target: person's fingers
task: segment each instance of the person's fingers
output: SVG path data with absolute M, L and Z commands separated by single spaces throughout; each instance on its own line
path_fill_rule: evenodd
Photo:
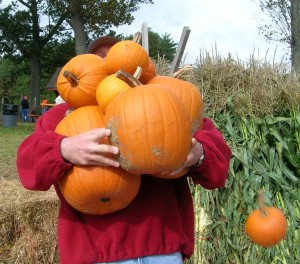
M 113 145 L 101 144 L 97 144 L 99 145 L 95 145 L 94 149 L 94 153 L 96 153 L 100 155 L 102 154 L 109 153 L 114 154 L 118 154 L 119 152 L 119 151 L 118 147 L 112 146 Z
M 93 158 L 95 158 L 95 165 L 110 166 L 119 167 L 120 165 L 120 164 L 117 160 L 113 159 L 103 156 L 97 156 L 97 155 Z
M 197 144 L 197 140 L 194 138 L 192 138 L 192 142 L 191 147 L 193 147 Z
M 109 129 L 103 128 L 97 128 L 95 129 L 94 129 L 90 131 L 89 130 L 89 134 L 93 136 L 99 141 L 104 137 L 109 137 L 111 135 L 111 131 Z

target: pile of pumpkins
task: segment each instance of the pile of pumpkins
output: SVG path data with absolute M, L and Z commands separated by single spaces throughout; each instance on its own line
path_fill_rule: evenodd
M 102 58 L 94 54 L 83 54 L 73 57 L 62 69 L 57 80 L 57 89 L 60 95 L 73 109 L 57 126 L 56 132 L 66 136 L 73 136 L 96 128 L 105 127 L 111 129 L 112 135 L 98 144 L 110 144 L 119 147 L 119 153 L 116 157 L 120 164 L 120 168 L 99 166 L 73 166 L 59 182 L 60 189 L 64 197 L 70 205 L 79 211 L 88 214 L 101 215 L 116 212 L 128 206 L 137 195 L 140 187 L 142 174 L 150 174 L 154 177 L 175 178 L 186 174 L 186 169 L 172 176 L 168 173 L 177 169 L 183 164 L 190 149 L 192 136 L 195 131 L 201 129 L 203 109 L 202 96 L 198 88 L 191 83 L 179 78 L 157 75 L 154 63 L 144 48 L 134 40 L 124 40 L 113 45 L 108 52 L 106 58 Z

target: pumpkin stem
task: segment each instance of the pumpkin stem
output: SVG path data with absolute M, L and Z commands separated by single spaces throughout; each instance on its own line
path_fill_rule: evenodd
M 265 217 L 267 216 L 266 207 L 264 199 L 264 194 L 263 190 L 259 190 L 257 193 L 258 197 L 258 205 L 261 216 Z
M 67 70 L 65 70 L 63 74 L 63 75 L 68 81 L 71 85 L 72 86 L 77 86 L 79 82 L 79 78 L 77 77 L 73 74 Z
M 141 75 L 142 71 L 142 68 L 139 66 L 138 66 L 134 74 L 133 73 L 133 77 L 136 77 L 134 78 L 139 79 Z
M 136 32 L 133 37 L 132 41 L 133 41 L 137 43 L 139 43 L 141 39 L 141 32 Z
M 129 86 L 133 88 L 143 84 L 138 80 L 138 79 L 126 72 L 122 70 L 120 70 L 115 73 L 115 76 L 128 84 Z

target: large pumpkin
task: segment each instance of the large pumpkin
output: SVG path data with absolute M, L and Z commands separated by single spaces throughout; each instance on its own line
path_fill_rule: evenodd
M 105 60 L 102 58 L 94 54 L 82 54 L 74 57 L 62 68 L 59 74 L 57 81 L 57 89 L 60 95 L 64 100 L 66 102 L 74 108 L 90 105 L 97 105 L 96 96 L 96 89 L 101 80 L 105 78 L 108 74 L 106 67 Z
M 68 203 L 74 208 L 83 213 L 101 215 L 111 213 L 122 209 L 129 205 L 138 193 L 141 177 L 137 175 L 130 174 L 122 169 L 110 166 L 77 166 L 73 166 L 59 182 L 59 187 L 62 194 Z M 56 128 L 57 133 L 68 136 L 73 136 L 91 130 L 95 128 L 104 127 L 103 115 L 98 106 L 87 106 L 76 109 L 69 114 L 60 122 Z M 108 144 L 108 139 L 104 139 L 101 143 Z
M 202 128 L 203 118 L 203 103 L 202 96 L 199 90 L 196 86 L 189 82 L 184 80 L 168 76 L 157 75 L 148 81 L 148 84 L 158 84 L 162 85 L 176 93 L 180 98 L 187 109 L 189 114 L 192 125 L 192 129 L 193 133 Z
M 125 92 L 118 96 L 111 102 L 107 108 L 105 116 L 105 125 L 112 130 L 111 140 L 112 144 L 118 146 L 120 150 L 119 162 L 124 169 L 135 174 L 150 174 L 168 171 L 173 171 L 183 164 L 190 149 L 192 136 L 191 125 L 187 111 L 185 107 L 177 95 L 171 91 L 159 85 L 140 85 Z
M 127 72 L 132 75 L 136 72 L 137 67 L 141 67 L 143 71 L 147 71 L 149 64 L 149 57 L 145 49 L 139 44 L 132 40 L 125 40 L 117 43 L 111 47 L 107 54 L 106 58 L 106 62 L 107 68 L 110 74 L 112 74 L 120 70 Z

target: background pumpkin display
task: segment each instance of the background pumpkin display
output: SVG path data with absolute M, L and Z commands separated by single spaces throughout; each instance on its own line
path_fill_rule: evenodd
M 105 60 L 98 56 L 93 54 L 82 54 L 74 57 L 62 68 L 57 80 L 57 89 L 59 93 L 63 100 L 73 107 L 76 108 L 89 105 L 97 105 L 96 96 L 96 89 L 101 80 L 108 76 Z
M 62 194 L 68 203 L 74 208 L 81 212 L 91 214 L 99 214 L 99 215 L 111 213 L 122 209 L 129 205 L 139 191 L 141 176 L 131 174 L 121 168 L 118 168 L 110 166 L 106 167 L 100 166 L 78 166 L 74 165 L 59 182 L 59 187 Z M 78 108 L 69 114 L 60 122 L 56 128 L 57 133 L 68 136 L 72 136 L 97 128 L 104 127 L 103 115 L 98 106 L 87 106 Z M 109 144 L 108 139 L 104 139 L 100 144 Z
M 171 91 L 159 85 L 151 84 L 153 85 L 140 85 L 125 92 L 115 98 L 108 106 L 105 116 L 105 126 L 112 131 L 111 140 L 112 144 L 118 146 L 120 150 L 119 162 L 124 169 L 132 173 L 139 174 L 151 174 L 166 171 L 173 171 L 182 165 L 190 149 L 192 133 L 187 110 L 177 95 Z

